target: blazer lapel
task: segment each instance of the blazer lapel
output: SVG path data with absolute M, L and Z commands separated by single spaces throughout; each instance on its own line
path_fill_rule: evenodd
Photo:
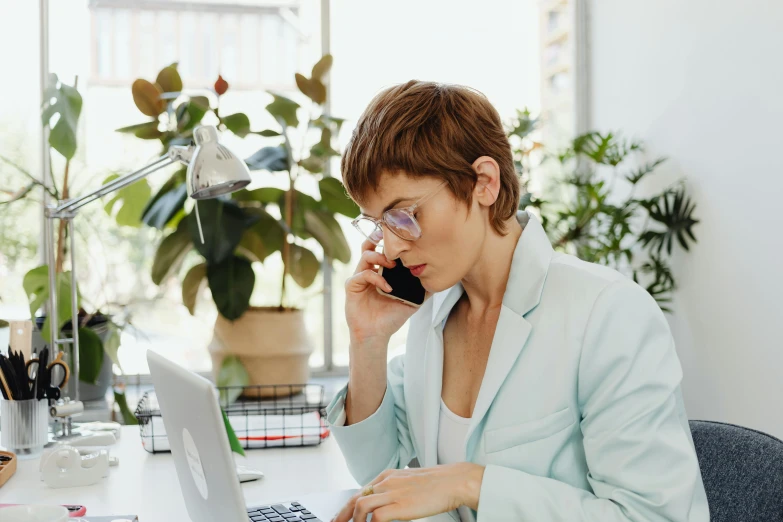
M 550 261 L 554 252 L 543 228 L 535 216 L 526 212 L 519 212 L 517 218 L 524 228 L 515 250 L 500 314 L 493 339 L 487 364 L 466 437 L 465 459 L 469 461 L 473 454 L 486 415 L 499 391 L 523 349 L 532 330 L 531 324 L 525 319 L 525 315 L 539 304 Z
M 521 316 L 503 305 L 500 315 L 491 347 L 489 357 L 466 437 L 465 459 L 469 461 L 475 446 L 473 435 L 481 424 L 500 388 L 521 352 L 532 330 L 531 324 Z M 478 429 L 479 433 L 484 431 Z

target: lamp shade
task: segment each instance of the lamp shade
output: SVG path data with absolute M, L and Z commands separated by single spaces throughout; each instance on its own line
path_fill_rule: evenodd
M 244 161 L 240 159 L 218 141 L 217 129 L 213 126 L 200 126 L 195 129 L 193 134 L 196 147 L 188 163 L 186 178 L 188 195 L 195 200 L 215 198 L 221 195 L 237 191 L 248 185 L 251 181 L 248 168 Z

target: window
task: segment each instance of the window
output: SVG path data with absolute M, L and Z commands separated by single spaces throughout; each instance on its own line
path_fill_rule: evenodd
M 4 3 L 0 8 L 0 48 L 5 49 L 2 66 L 7 77 L 15 80 L 0 82 L 0 155 L 34 175 L 41 175 L 40 146 L 40 98 L 37 81 L 38 75 L 38 49 L 37 40 L 39 19 L 38 2 L 22 2 L 18 4 Z M 0 320 L 21 320 L 29 317 L 29 309 L 22 282 L 25 273 L 39 264 L 39 240 L 41 224 L 40 190 L 34 190 L 32 198 L 14 202 L 12 212 L 6 205 L 0 206 Z M 25 186 L 29 179 L 0 158 L 0 200 L 5 201 L 11 196 L 7 191 L 13 192 Z M 0 328 L 0 347 L 8 347 L 9 328 Z
M 90 11 L 94 21 L 91 41 L 93 61 L 91 82 L 96 85 L 124 86 L 138 77 L 149 77 L 164 66 L 177 61 L 184 82 L 193 87 L 210 87 L 219 72 L 231 80 L 232 89 L 257 90 L 273 86 L 278 90 L 295 88 L 293 74 L 298 71 L 301 38 L 295 25 L 301 10 L 313 9 L 316 0 L 286 3 L 275 2 L 273 6 L 263 1 L 252 3 L 194 3 L 177 0 L 160 0 L 139 4 L 126 0 L 93 0 L 90 4 Z M 309 42 L 312 47 L 320 42 L 316 39 Z

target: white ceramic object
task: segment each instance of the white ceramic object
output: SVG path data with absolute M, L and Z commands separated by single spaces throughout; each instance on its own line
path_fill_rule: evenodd
M 62 446 L 47 455 L 41 470 L 42 479 L 49 487 L 58 488 L 85 486 L 96 483 L 108 475 L 109 465 L 108 451 L 103 450 L 85 455 L 81 454 L 78 448 L 70 446 Z

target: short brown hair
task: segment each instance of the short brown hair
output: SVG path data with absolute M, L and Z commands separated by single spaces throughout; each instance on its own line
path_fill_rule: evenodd
M 375 96 L 360 118 L 342 157 L 342 174 L 347 193 L 358 203 L 370 189 L 376 190 L 382 173 L 403 171 L 410 176 L 429 176 L 445 179 L 455 197 L 471 206 L 477 175 L 471 166 L 481 156 L 493 157 L 500 167 L 500 190 L 497 200 L 490 209 L 490 221 L 496 231 L 505 235 L 505 222 L 515 214 L 519 204 L 520 184 L 515 171 L 510 144 L 497 111 L 482 93 L 464 86 L 412 80 L 406 83 L 387 88 Z

